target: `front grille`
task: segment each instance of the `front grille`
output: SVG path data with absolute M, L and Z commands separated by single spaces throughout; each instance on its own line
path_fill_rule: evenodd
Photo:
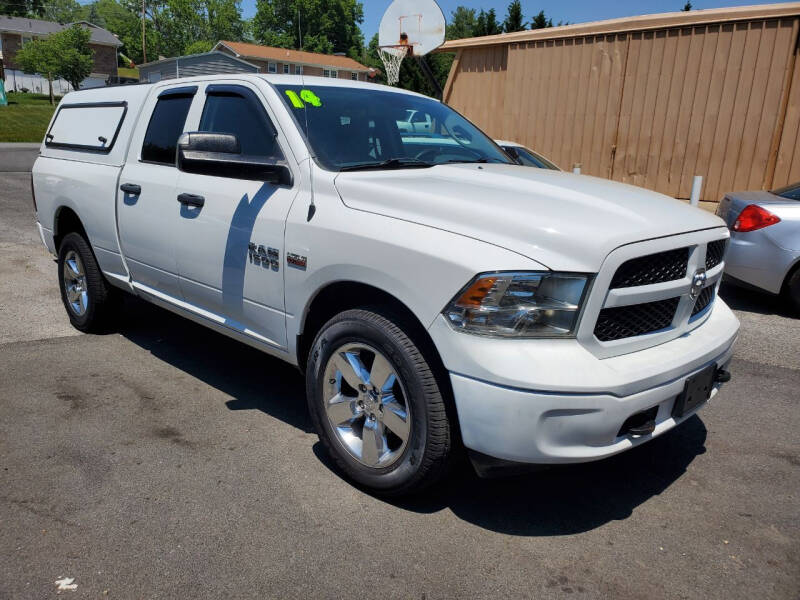
M 594 333 L 598 340 L 605 342 L 646 334 L 668 327 L 672 322 L 679 303 L 680 298 L 677 297 L 663 300 L 641 304 L 621 307 L 606 308 L 601 311 L 595 326 Z
M 713 284 L 703 289 L 700 293 L 693 308 L 691 315 L 694 316 L 704 310 L 713 300 L 715 287 Z
M 727 240 L 723 239 L 708 243 L 706 254 L 705 265 L 707 270 L 714 268 L 722 262 L 727 244 Z
M 689 247 L 672 250 L 644 256 L 629 260 L 622 264 L 617 270 L 610 285 L 611 289 L 640 286 L 682 279 L 686 276 L 689 253 Z

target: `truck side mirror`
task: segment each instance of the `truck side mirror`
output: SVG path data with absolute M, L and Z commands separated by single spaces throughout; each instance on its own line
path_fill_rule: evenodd
M 256 156 L 242 155 L 239 139 L 234 134 L 201 132 L 189 132 L 182 135 L 178 140 L 177 167 L 180 171 L 191 173 L 265 182 L 292 186 L 292 175 L 287 165 L 279 160 Z

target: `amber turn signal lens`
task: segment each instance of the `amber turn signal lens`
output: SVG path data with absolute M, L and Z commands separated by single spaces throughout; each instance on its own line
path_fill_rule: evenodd
M 491 291 L 498 278 L 496 277 L 486 277 L 477 280 L 460 296 L 456 303 L 457 306 L 474 307 L 479 307 L 484 299 Z

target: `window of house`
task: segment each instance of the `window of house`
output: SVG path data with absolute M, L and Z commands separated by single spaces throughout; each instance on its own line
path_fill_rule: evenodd
M 277 63 L 271 62 L 268 63 L 267 72 L 270 73 L 277 73 Z
M 303 73 L 303 66 L 301 65 L 295 65 L 295 74 L 298 75 L 302 75 Z
M 29 43 L 34 39 L 30 36 L 22 36 L 22 44 L 23 48 L 27 43 Z
M 140 160 L 174 166 L 176 159 L 177 142 L 183 130 L 196 88 L 180 92 L 170 93 L 168 91 L 160 96 L 153 111 L 145 136 Z
M 334 70 L 323 69 L 323 77 L 332 78 L 338 78 L 338 71 Z
M 285 74 L 289 74 L 290 72 L 290 65 L 288 64 L 283 64 L 283 73 Z
M 357 81 L 358 79 L 358 73 L 354 72 L 352 72 L 351 75 L 351 80 Z

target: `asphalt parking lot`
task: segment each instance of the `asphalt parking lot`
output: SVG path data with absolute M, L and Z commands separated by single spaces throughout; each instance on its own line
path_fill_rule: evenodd
M 40 243 L 33 222 L 28 173 L 13 171 L 0 151 L 0 215 L 0 598 L 44 598 L 56 595 L 55 579 L 73 577 L 78 590 L 60 593 L 73 598 L 322 597 L 449 598 L 453 597 L 798 598 L 800 588 L 800 325 L 772 298 L 725 287 L 722 294 L 743 322 L 729 384 L 703 411 L 676 430 L 630 452 L 605 461 L 499 480 L 478 480 L 466 469 L 426 497 L 391 502 L 367 495 L 342 480 L 322 452 L 305 409 L 302 377 L 285 364 L 135 299 L 126 300 L 117 330 L 106 335 L 83 335 L 70 328 L 58 296 L 54 263 Z

